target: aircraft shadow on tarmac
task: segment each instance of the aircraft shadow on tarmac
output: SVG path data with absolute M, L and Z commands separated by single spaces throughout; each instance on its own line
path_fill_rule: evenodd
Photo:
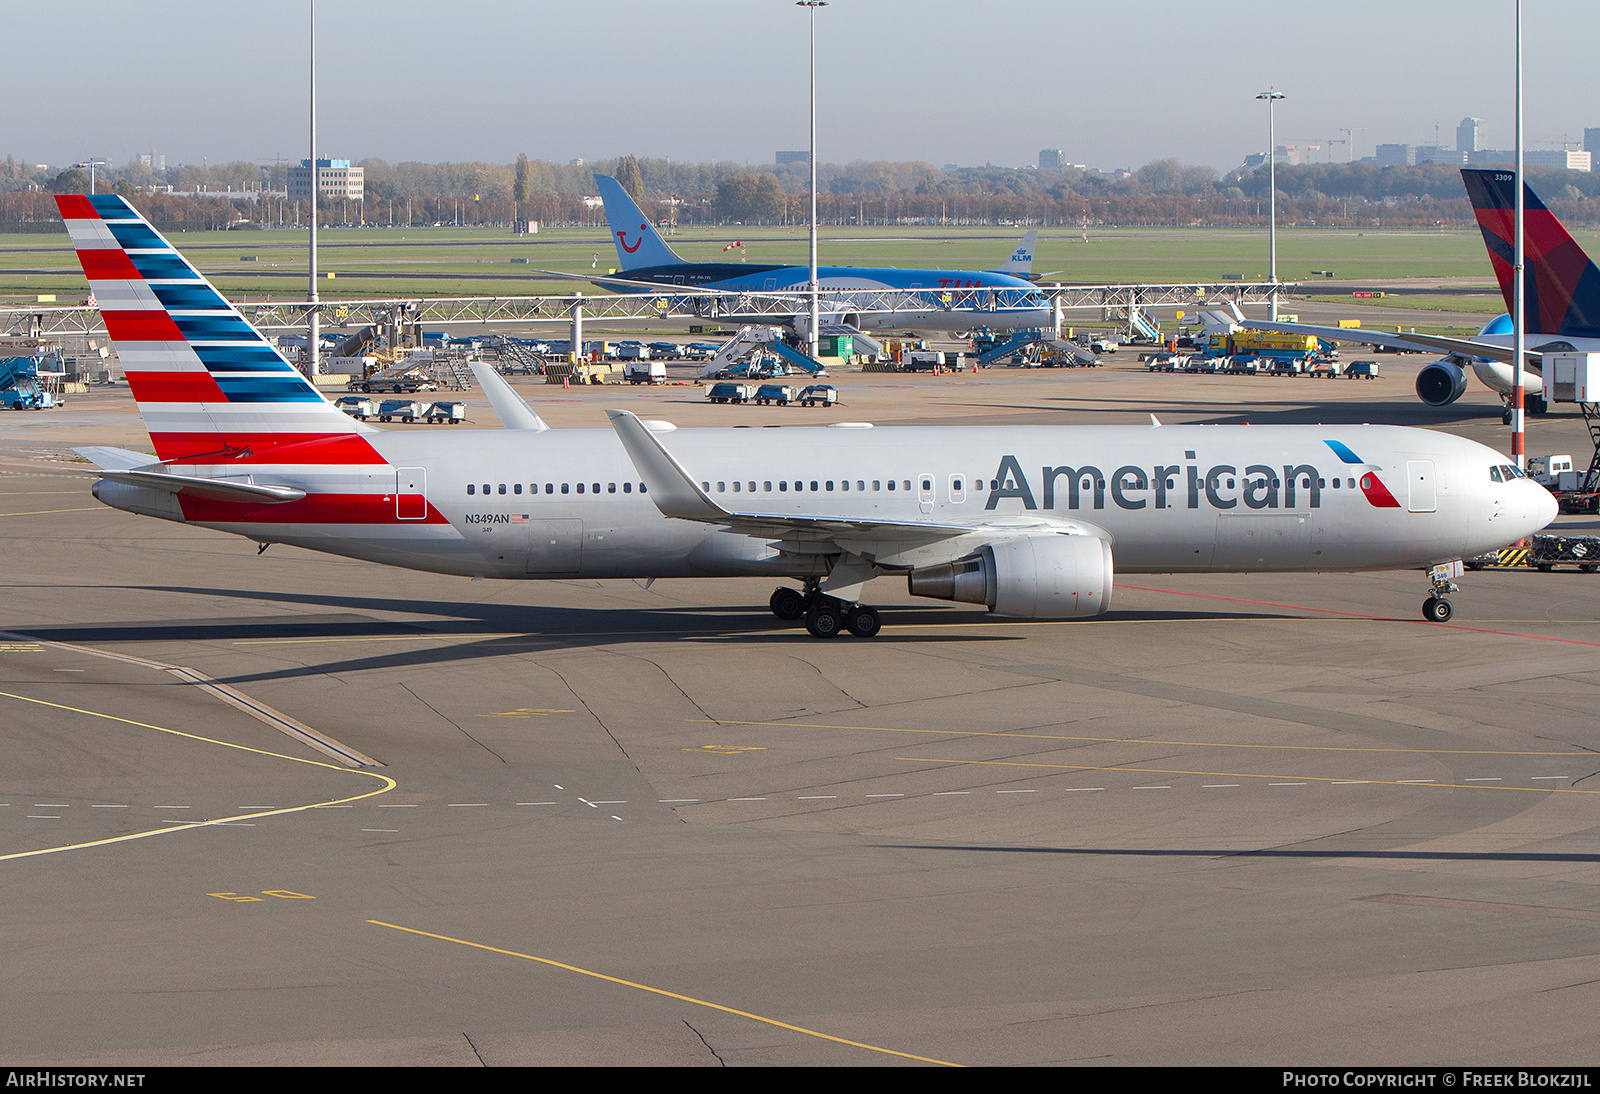
M 1487 851 L 1479 852 L 1285 848 L 1243 849 L 1047 847 L 1026 846 L 901 843 L 878 845 L 888 849 L 903 850 L 978 852 L 1106 857 L 1200 858 L 1353 859 L 1406 861 L 1539 862 L 1558 862 L 1583 863 L 1600 862 L 1600 853 Z
M 732 641 L 779 646 L 798 643 L 814 649 L 816 641 L 800 627 L 775 620 L 765 606 L 729 607 L 672 606 L 616 608 L 579 608 L 410 600 L 346 595 L 188 587 L 139 587 L 138 591 L 185 594 L 342 609 L 323 615 L 210 617 L 206 619 L 31 627 L 25 631 L 33 639 L 91 645 L 126 642 L 257 642 L 307 640 L 302 652 L 315 650 L 317 640 L 403 639 L 454 640 L 449 643 L 263 672 L 217 677 L 231 684 L 387 668 L 435 665 L 582 645 L 629 641 Z M 874 640 L 893 644 L 1022 641 L 1026 632 L 1004 630 L 1007 621 L 935 605 L 905 605 L 883 610 L 886 627 L 938 624 L 939 630 L 923 634 L 895 634 Z M 1176 621 L 1298 618 L 1290 613 L 1245 608 L 1154 611 L 1111 611 L 1093 621 Z M 360 611 L 411 612 L 432 617 L 423 623 L 371 618 Z M 128 586 L 100 586 L 107 591 L 129 591 Z

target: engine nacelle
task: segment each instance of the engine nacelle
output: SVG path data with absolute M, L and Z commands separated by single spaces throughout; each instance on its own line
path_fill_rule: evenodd
M 1447 357 L 1426 366 L 1419 371 L 1416 382 L 1416 392 L 1422 401 L 1431 406 L 1445 406 L 1460 398 L 1466 387 L 1466 373 L 1453 357 Z
M 996 542 L 952 563 L 912 570 L 907 578 L 911 595 L 987 605 L 996 614 L 1026 618 L 1071 618 L 1101 614 L 1108 609 L 1115 580 L 1110 542 L 1093 536 L 1054 534 Z

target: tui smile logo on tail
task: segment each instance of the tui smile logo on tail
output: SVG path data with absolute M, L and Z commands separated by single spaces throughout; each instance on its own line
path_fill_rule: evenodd
M 645 234 L 648 227 L 644 224 L 640 224 L 640 236 L 638 241 L 630 247 L 627 243 L 625 238 L 626 230 L 620 230 L 616 232 L 620 245 L 626 253 L 631 254 L 635 253 L 644 242 Z

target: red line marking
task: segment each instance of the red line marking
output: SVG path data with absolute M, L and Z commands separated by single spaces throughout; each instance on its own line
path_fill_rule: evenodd
M 1375 621 L 1405 623 L 1478 633 L 1595 647 L 1600 646 L 1599 642 L 1513 632 L 1445 623 L 1441 623 L 1335 610 L 1310 606 L 1279 603 L 1176 590 L 1147 587 L 1118 583 L 1119 588 L 1201 598 L 1291 610 L 1313 612 Z

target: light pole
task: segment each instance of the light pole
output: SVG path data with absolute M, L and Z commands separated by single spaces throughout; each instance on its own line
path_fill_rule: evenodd
M 92 195 L 96 192 L 95 185 L 95 166 L 106 166 L 106 161 L 91 158 L 85 161 L 76 163 L 72 166 L 79 169 L 88 168 L 90 173 L 91 183 L 90 194 Z
M 1286 97 L 1283 93 L 1277 93 L 1271 84 L 1268 89 L 1254 98 L 1269 102 L 1269 144 L 1268 149 L 1269 171 L 1269 280 L 1271 284 L 1270 297 L 1271 308 L 1270 319 L 1275 322 L 1278 318 L 1278 304 L 1276 262 L 1275 193 L 1275 139 L 1274 112 L 1275 102 Z
M 809 150 L 810 178 L 809 273 L 808 287 L 810 298 L 808 344 L 811 357 L 815 359 L 819 349 L 820 306 L 819 299 L 817 209 L 816 90 L 815 16 L 817 8 L 827 5 L 827 0 L 797 0 L 796 6 L 810 8 L 810 146 Z
M 309 249 L 309 304 L 306 363 L 308 376 L 315 385 L 320 369 L 320 321 L 318 285 L 317 238 L 318 202 L 320 187 L 320 172 L 318 167 L 316 141 L 315 52 L 315 0 L 311 0 L 309 34 L 309 182 L 310 186 Z
M 1522 40 L 1521 0 L 1515 0 L 1515 82 L 1515 132 L 1513 294 L 1513 385 L 1510 402 L 1512 433 L 1512 455 L 1517 468 L 1525 467 L 1524 374 L 1526 340 L 1525 291 L 1524 186 Z

